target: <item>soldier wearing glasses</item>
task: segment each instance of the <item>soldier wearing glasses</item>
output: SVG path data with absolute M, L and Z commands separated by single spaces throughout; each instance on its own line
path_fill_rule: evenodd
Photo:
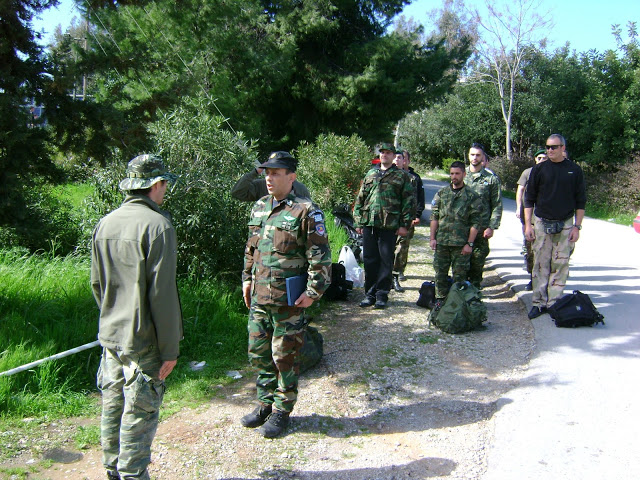
M 532 242 L 535 255 L 532 275 L 533 305 L 528 317 L 532 319 L 541 315 L 562 296 L 569 271 L 569 257 L 575 243 L 579 237 L 585 211 L 586 191 L 583 173 L 578 165 L 564 157 L 566 146 L 565 138 L 558 134 L 553 134 L 547 139 L 546 148 L 548 160 L 534 166 L 531 172 L 524 199 L 525 213 L 525 237 Z

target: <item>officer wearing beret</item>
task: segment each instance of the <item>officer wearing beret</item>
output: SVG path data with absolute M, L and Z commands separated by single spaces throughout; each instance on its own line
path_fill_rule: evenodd
M 109 479 L 149 479 L 150 447 L 157 428 L 159 411 L 165 389 L 164 381 L 176 365 L 179 352 L 179 342 L 183 337 L 182 316 L 176 281 L 177 247 L 176 233 L 166 212 L 161 209 L 168 183 L 176 180 L 176 176 L 168 172 L 159 157 L 145 154 L 130 160 L 126 178 L 120 182 L 120 188 L 128 194 L 121 206 L 100 220 L 93 233 L 91 264 L 91 284 L 94 296 L 100 310 L 98 338 L 103 349 L 97 380 L 98 387 L 102 392 L 101 440 L 103 449 L 103 463 Z
M 304 309 L 320 298 L 330 284 L 331 274 L 331 255 L 323 212 L 307 198 L 298 197 L 292 188 L 296 177 L 297 160 L 287 152 L 276 151 L 259 167 L 265 169 L 268 194 L 256 202 L 251 212 L 243 275 L 243 294 L 245 303 L 250 310 L 248 323 L 249 339 L 248 351 L 251 364 L 259 370 L 256 383 L 258 404 L 254 411 L 241 418 L 241 425 L 250 428 L 260 427 L 259 432 L 268 439 L 277 436 L 287 427 L 298 394 L 299 354 L 303 341 L 306 324 L 303 315 Z M 301 276 L 302 293 L 287 295 L 287 279 Z

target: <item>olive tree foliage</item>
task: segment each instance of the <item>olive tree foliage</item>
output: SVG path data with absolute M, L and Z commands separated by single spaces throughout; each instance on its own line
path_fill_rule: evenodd
M 313 143 L 302 142 L 294 152 L 295 156 L 299 160 L 298 175 L 298 180 L 305 184 L 310 191 L 313 201 L 326 211 L 331 211 L 342 204 L 350 206 L 354 203 L 362 180 L 366 172 L 370 168 L 371 152 L 363 140 L 355 134 L 349 137 L 332 134 L 320 134 Z
M 487 81 L 494 85 L 498 93 L 501 112 L 505 128 L 505 154 L 510 159 L 512 151 L 512 125 L 516 96 L 517 82 L 522 73 L 523 62 L 530 49 L 538 45 L 545 47 L 546 40 L 539 35 L 551 24 L 550 15 L 540 13 L 542 0 L 519 0 L 497 4 L 487 0 L 485 3 L 488 14 L 483 18 L 476 9 L 476 21 L 480 28 L 481 36 L 476 48 L 478 63 L 473 76 L 479 81 Z
M 179 175 L 178 181 L 168 190 L 163 207 L 169 211 L 178 236 L 178 266 L 179 274 L 197 278 L 211 278 L 227 274 L 237 275 L 242 268 L 244 247 L 248 232 L 246 227 L 251 204 L 239 202 L 231 197 L 230 192 L 237 179 L 256 165 L 257 155 L 254 147 L 247 141 L 224 128 L 224 120 L 206 98 L 187 98 L 179 105 L 163 114 L 159 119 L 148 126 L 153 144 L 151 152 L 159 155 L 172 173 Z M 126 165 L 130 157 L 125 157 L 122 152 L 115 151 L 113 164 L 95 174 L 96 190 L 94 201 L 95 219 L 120 205 L 124 196 L 117 186 L 120 180 L 125 177 Z
M 187 100 L 176 108 L 165 114 L 149 127 L 159 154 L 180 178 L 168 198 L 166 206 L 173 215 L 173 221 L 178 233 L 180 271 L 194 277 L 211 277 L 232 272 L 239 272 L 242 268 L 244 247 L 248 232 L 247 227 L 248 214 L 251 204 L 234 200 L 229 193 L 239 177 L 255 166 L 257 154 L 251 143 L 224 128 L 224 119 L 216 113 L 206 97 Z

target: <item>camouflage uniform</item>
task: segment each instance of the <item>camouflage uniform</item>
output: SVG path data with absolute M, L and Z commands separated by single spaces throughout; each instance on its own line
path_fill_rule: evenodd
M 104 466 L 113 478 L 132 479 L 149 479 L 147 467 L 150 462 L 150 450 L 157 426 L 159 410 L 165 389 L 164 382 L 158 378 L 163 362 L 176 360 L 179 354 L 179 342 L 183 336 L 182 316 L 176 281 L 177 245 L 176 233 L 165 211 L 146 195 L 129 194 L 119 208 L 100 220 L 93 234 L 92 245 L 91 280 L 92 290 L 100 311 L 98 339 L 103 347 L 102 357 L 97 376 L 97 386 L 101 390 L 103 404 L 101 430 Z M 176 177 L 167 173 L 160 159 L 149 155 L 142 155 L 129 162 L 127 177 L 119 185 L 125 191 L 147 188 L 159 180 L 172 180 Z
M 273 405 L 277 410 L 288 413 L 292 411 L 297 398 L 299 363 L 298 354 L 302 346 L 305 327 L 302 308 L 287 306 L 286 278 L 307 274 L 306 295 L 316 300 L 323 294 L 330 282 L 331 255 L 324 220 L 324 214 L 308 199 L 298 197 L 292 192 L 273 208 L 274 197 L 270 195 L 262 198 L 253 207 L 249 224 L 250 235 L 245 248 L 245 263 L 242 283 L 251 285 L 251 305 L 248 325 L 249 337 L 248 353 L 251 364 L 259 370 L 256 384 L 258 400 L 262 405 Z
M 483 204 L 483 216 L 480 229 L 475 240 L 470 260 L 470 264 L 468 278 L 475 287 L 480 288 L 483 276 L 484 265 L 487 257 L 490 251 L 489 246 L 489 240 L 484 238 L 483 233 L 486 228 L 490 228 L 495 231 L 499 228 L 503 209 L 502 202 L 500 181 L 498 177 L 484 168 L 478 172 L 471 172 L 469 167 L 467 167 L 467 175 L 465 181 L 468 187 L 480 196 Z
M 363 228 L 363 256 L 365 271 L 365 292 L 368 297 L 381 299 L 386 302 L 391 286 L 391 280 L 397 231 L 399 227 L 409 228 L 415 216 L 415 193 L 408 173 L 393 165 L 384 171 L 378 166 L 371 168 L 365 176 L 354 207 L 354 223 L 357 228 Z
M 470 255 L 462 255 L 461 250 L 468 241 L 471 226 L 479 229 L 483 216 L 483 207 L 480 197 L 465 185 L 462 189 L 454 190 L 450 184 L 437 192 L 432 201 L 432 207 L 431 220 L 438 220 L 438 228 L 435 236 L 437 243 L 434 259 L 436 298 L 440 299 L 446 297 L 450 288 L 447 279 L 450 267 L 454 281 L 466 281 L 469 270 Z
M 398 236 L 396 243 L 394 264 L 393 269 L 393 274 L 403 274 L 408 260 L 408 253 L 411 239 L 412 239 L 415 233 L 415 226 L 412 225 L 408 229 L 407 236 Z M 408 172 L 411 177 L 411 181 L 416 197 L 416 207 L 415 218 L 419 220 L 420 219 L 425 208 L 424 188 L 421 178 L 410 166 Z

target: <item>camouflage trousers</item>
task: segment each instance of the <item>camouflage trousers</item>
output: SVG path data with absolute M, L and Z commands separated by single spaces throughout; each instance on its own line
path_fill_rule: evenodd
M 411 240 L 414 236 L 415 232 L 415 226 L 411 225 L 408 229 L 406 236 L 398 236 L 396 241 L 395 254 L 395 258 L 393 268 L 393 274 L 403 274 L 407 264 L 409 248 Z
M 148 480 L 149 476 L 147 469 L 151 459 L 151 445 L 156 432 L 160 408 L 166 386 L 157 377 L 162 362 L 156 348 L 151 347 L 143 353 L 126 355 L 120 351 L 104 348 L 100 365 L 97 375 L 97 386 L 102 392 L 102 408 L 101 437 L 104 467 L 113 474 L 119 474 L 123 480 L 137 479 Z
M 451 268 L 453 280 L 454 282 L 466 280 L 468 275 L 470 262 L 470 255 L 462 255 L 461 253 L 463 246 L 448 246 L 438 244 L 435 250 L 433 264 L 435 272 L 435 282 L 436 298 L 441 299 L 447 296 L 450 288 L 448 280 L 449 270 Z
M 250 312 L 248 326 L 249 339 L 248 348 L 249 360 L 252 366 L 258 369 L 258 375 L 256 383 L 258 400 L 261 404 L 272 405 L 278 410 L 286 412 L 291 412 L 297 400 L 299 367 L 299 354 L 304 341 L 304 333 L 306 326 L 302 308 L 274 305 L 260 305 L 253 303 Z
M 572 228 L 572 222 L 566 222 L 565 226 L 559 234 L 545 234 L 541 218 L 536 217 L 534 224 L 535 239 L 533 243 L 534 261 L 532 276 L 532 306 L 545 307 L 553 305 L 563 294 L 569 272 L 569 258 L 575 244 L 568 241 Z
M 474 244 L 470 258 L 470 264 L 469 268 L 468 279 L 476 288 L 480 288 L 483 277 L 483 272 L 486 259 L 490 252 L 489 244 L 489 240 L 482 236 L 482 232 L 478 232 Z

